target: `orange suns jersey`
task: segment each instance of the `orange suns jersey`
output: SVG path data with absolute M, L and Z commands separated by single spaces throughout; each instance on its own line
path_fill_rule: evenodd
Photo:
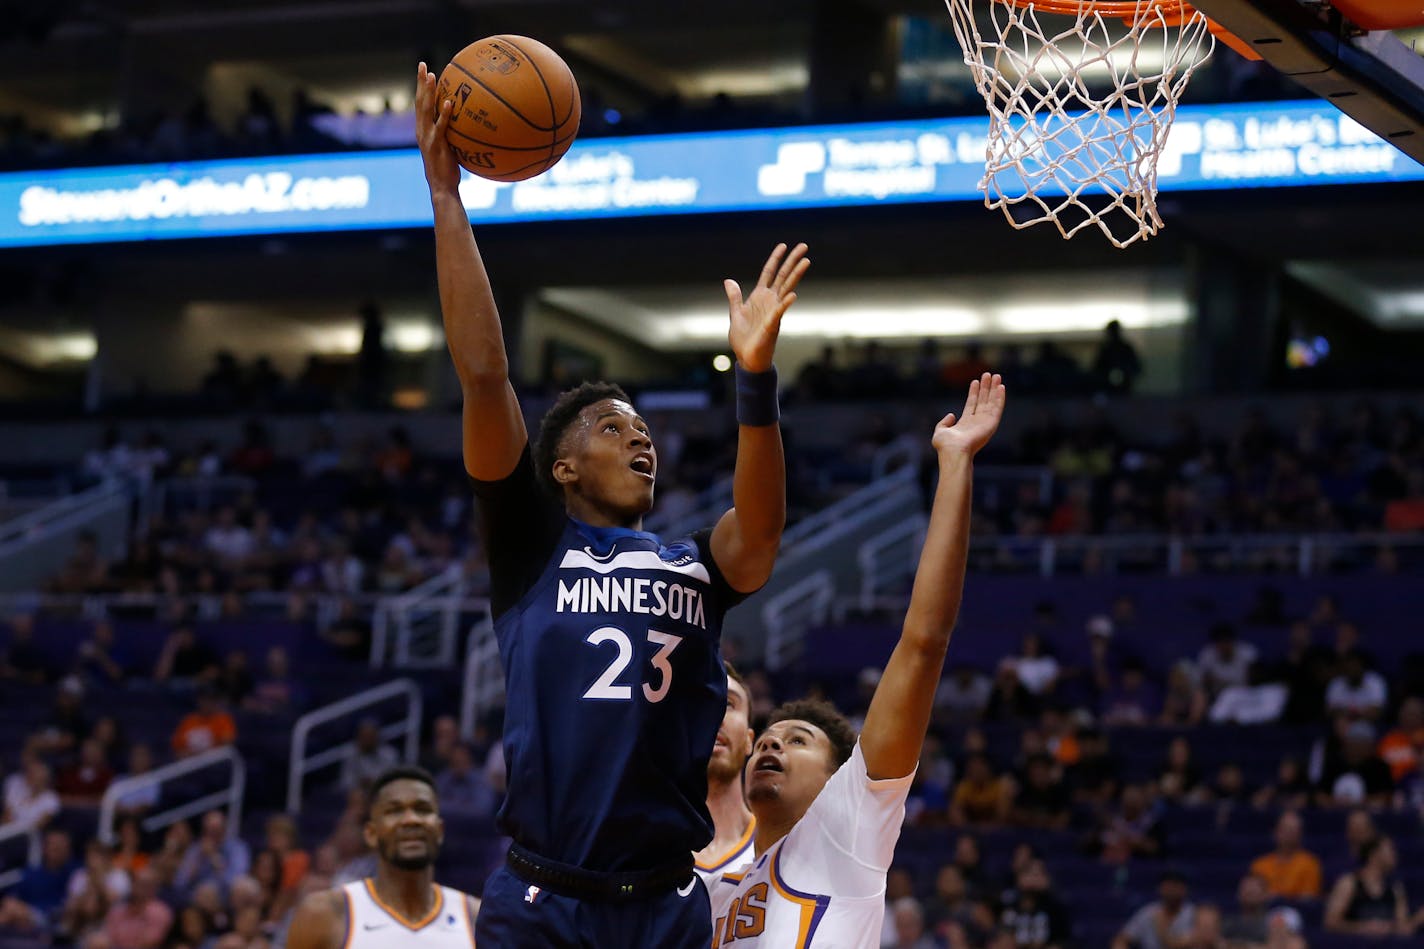
M 714 924 L 712 947 L 783 949 L 879 949 L 882 932 L 886 878 L 903 822 L 906 801 L 913 776 L 875 782 L 869 778 L 859 742 L 851 757 L 830 779 L 792 832 L 765 852 L 743 873 L 724 873 L 710 890 Z
M 376 893 L 370 878 L 346 884 L 343 888 L 348 908 L 347 928 L 344 949 L 470 949 L 474 944 L 474 928 L 465 894 L 450 887 L 438 886 L 435 903 L 424 919 L 408 920 L 386 904 Z

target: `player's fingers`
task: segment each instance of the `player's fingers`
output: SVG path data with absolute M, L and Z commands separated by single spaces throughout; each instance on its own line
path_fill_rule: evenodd
M 780 264 L 781 259 L 786 250 L 786 244 L 778 243 L 767 260 L 760 275 L 758 283 L 759 286 L 771 286 L 774 277 Z
M 978 380 L 973 380 L 970 385 L 964 408 L 963 414 L 964 418 L 973 415 L 977 409 L 980 393 L 980 384 Z
M 779 287 L 783 286 L 805 257 L 808 249 L 806 243 L 799 243 L 784 260 L 779 267 L 773 286 Z
M 443 136 L 451 120 L 453 112 L 453 100 L 447 99 L 440 104 L 439 113 L 435 122 L 435 131 L 438 135 Z
M 808 257 L 802 257 L 789 272 L 784 280 L 780 280 L 778 289 L 782 290 L 783 292 L 793 290 L 809 268 L 811 262 Z M 800 245 L 803 250 L 806 245 Z
M 937 428 L 943 428 L 952 427 L 955 423 L 957 419 L 955 413 L 951 412 L 942 418 L 937 425 Z
M 727 278 L 724 282 L 724 287 L 730 306 L 735 309 L 741 305 L 742 301 L 742 294 L 738 283 L 734 280 Z
M 781 318 L 796 300 L 798 295 L 794 292 L 790 292 L 783 295 L 777 308 L 774 314 L 774 323 L 779 324 Z

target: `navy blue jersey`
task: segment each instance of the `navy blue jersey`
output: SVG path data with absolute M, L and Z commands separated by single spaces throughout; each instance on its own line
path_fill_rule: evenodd
M 546 858 L 600 872 L 630 872 L 666 866 L 705 846 L 713 832 L 706 805 L 706 768 L 725 709 L 726 677 L 718 647 L 724 613 L 741 598 L 724 580 L 709 551 L 710 529 L 668 545 L 648 532 L 590 526 L 574 520 L 538 486 L 527 446 L 512 475 L 498 482 L 474 482 L 490 564 L 494 623 L 506 675 L 507 699 L 503 741 L 509 792 L 499 815 L 499 828 L 530 850 Z

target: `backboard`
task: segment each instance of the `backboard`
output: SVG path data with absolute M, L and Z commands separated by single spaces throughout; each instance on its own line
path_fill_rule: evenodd
M 1424 162 L 1424 56 L 1389 31 L 1424 25 L 1424 3 L 1419 0 L 1192 0 L 1193 5 L 1260 55 L 1269 64 L 1315 94 L 1323 98 L 1418 161 Z

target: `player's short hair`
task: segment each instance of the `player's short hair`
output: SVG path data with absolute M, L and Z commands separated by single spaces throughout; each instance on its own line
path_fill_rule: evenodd
M 626 392 L 616 384 L 604 382 L 586 382 L 574 388 L 561 393 L 542 418 L 537 438 L 533 448 L 533 460 L 539 482 L 554 494 L 562 494 L 562 488 L 553 480 L 552 468 L 560 453 L 560 445 L 565 434 L 585 407 L 607 399 L 615 399 L 627 402 L 631 401 Z
M 368 793 L 368 815 L 373 811 L 379 794 L 384 787 L 399 780 L 410 780 L 425 784 L 431 788 L 432 792 L 436 792 L 436 787 L 434 779 L 428 771 L 417 766 L 409 765 L 399 765 L 386 770 L 376 777 L 370 786 Z
M 731 680 L 736 682 L 746 691 L 746 683 L 743 677 L 736 668 L 730 661 L 724 660 L 724 668 L 727 675 Z
M 835 768 L 838 768 L 851 758 L 858 736 L 847 719 L 828 701 L 813 699 L 802 699 L 782 704 L 772 712 L 768 726 L 784 721 L 793 720 L 805 721 L 821 729 L 830 740 Z

